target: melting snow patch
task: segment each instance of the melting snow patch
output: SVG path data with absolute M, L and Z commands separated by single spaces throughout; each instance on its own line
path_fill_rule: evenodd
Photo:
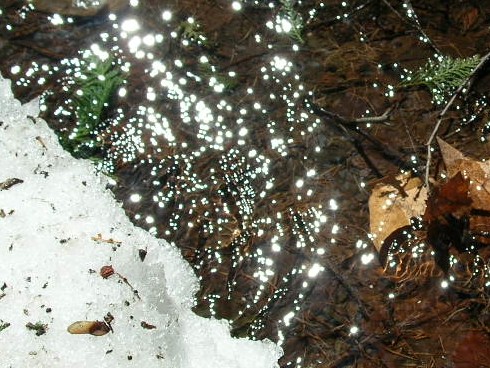
M 27 118 L 39 114 L 38 100 L 22 105 L 11 96 L 10 83 L 0 78 L 0 353 L 3 367 L 138 367 L 206 368 L 256 368 L 276 367 L 280 349 L 269 341 L 260 342 L 230 338 L 228 324 L 199 317 L 190 311 L 197 286 L 196 278 L 177 250 L 130 223 L 120 206 L 105 188 L 108 180 L 95 173 L 91 163 L 74 159 L 60 147 L 54 134 L 42 120 Z M 70 334 L 66 329 L 76 321 L 97 322 L 104 334 L 100 337 L 89 334 L 101 331 L 88 329 L 86 334 Z M 141 257 L 141 250 L 146 250 L 146 257 Z

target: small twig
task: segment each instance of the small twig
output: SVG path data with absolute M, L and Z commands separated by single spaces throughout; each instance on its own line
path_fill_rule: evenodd
M 307 98 L 305 101 L 306 108 L 311 107 L 316 114 L 326 116 L 343 125 L 357 128 L 357 124 L 364 123 L 383 123 L 390 119 L 390 114 L 393 110 L 394 106 L 389 107 L 382 115 L 369 117 L 364 117 L 352 119 L 348 119 L 342 116 L 324 109 L 319 106 L 311 100 Z
M 467 88 L 469 89 L 473 83 L 475 79 L 477 72 L 481 70 L 486 63 L 490 57 L 490 51 L 482 58 L 480 62 L 475 68 L 471 74 L 465 81 L 456 91 L 446 105 L 439 115 L 436 125 L 433 130 L 429 139 L 427 142 L 427 159 L 425 177 L 425 185 L 428 189 L 429 185 L 429 180 L 431 157 L 431 145 L 440 127 L 443 118 L 458 96 Z
M 406 359 L 412 360 L 415 361 L 418 360 L 412 356 L 407 355 L 397 351 L 389 348 L 386 346 L 384 346 L 383 349 L 384 349 L 390 353 L 397 356 L 402 357 Z
M 258 53 L 246 56 L 244 58 L 236 60 L 231 62 L 227 65 L 222 68 L 221 71 L 223 72 L 227 70 L 232 67 L 236 66 L 245 62 L 247 62 L 256 58 L 259 58 L 269 53 L 267 52 L 269 51 L 264 51 Z
M 369 319 L 370 313 L 370 309 L 369 305 L 362 300 L 359 292 L 357 288 L 349 283 L 336 266 L 334 262 L 332 262 L 328 259 L 325 259 L 325 263 L 326 267 L 333 277 L 335 277 L 340 284 L 344 289 L 356 302 L 360 312 L 363 317 Z
M 328 363 L 328 368 L 336 368 L 345 366 L 355 359 L 357 355 L 356 352 L 351 351 L 343 354 L 339 358 L 332 362 Z
M 141 297 L 140 297 L 138 292 L 129 282 L 126 277 L 125 277 L 118 272 L 117 273 L 111 265 L 106 265 L 101 268 L 99 273 L 105 280 L 113 275 L 117 275 L 121 280 L 123 282 L 130 288 L 135 296 L 141 301 Z
M 449 321 L 456 315 L 461 312 L 466 310 L 469 308 L 466 306 L 461 308 L 460 308 L 451 313 L 442 323 L 442 324 L 446 324 Z
M 40 136 L 36 136 L 35 139 L 40 143 L 42 147 L 46 150 L 48 149 L 42 138 Z
M 305 99 L 305 107 L 319 116 L 326 118 L 333 122 L 340 131 L 345 133 L 353 143 L 357 139 L 351 136 L 347 133 L 350 131 L 364 138 L 376 147 L 383 156 L 395 164 L 407 169 L 414 169 L 410 163 L 404 161 L 400 152 L 379 140 L 372 135 L 364 131 L 359 125 L 359 119 L 354 119 L 350 120 L 342 116 L 324 109 L 309 99 Z M 383 115 L 370 118 L 363 118 L 365 123 L 367 119 L 371 119 L 372 122 L 380 122 L 389 119 L 390 112 L 396 107 L 392 107 L 385 111 Z
M 129 282 L 126 277 L 122 276 L 120 273 L 116 272 L 116 274 L 125 284 L 129 286 L 135 296 L 140 300 L 141 300 L 141 297 L 140 297 L 138 292 Z
M 361 157 L 374 174 L 379 178 L 382 178 L 383 176 L 382 174 L 366 153 L 362 145 L 359 141 L 355 140 L 354 139 L 353 144 Z
M 387 7 L 388 6 L 390 9 L 392 11 L 403 21 L 411 25 L 415 25 L 415 27 L 422 35 L 427 40 L 429 44 L 434 50 L 437 54 L 442 55 L 443 55 L 439 49 L 432 40 L 421 27 L 418 17 L 416 14 L 410 1 L 408 0 L 406 2 L 413 12 L 414 17 L 413 15 L 412 19 L 415 21 L 409 21 L 409 18 L 402 15 L 390 4 L 388 0 L 383 0 L 383 1 Z
M 98 243 L 105 243 L 118 245 L 123 244 L 121 243 L 123 242 L 112 239 L 113 238 L 105 239 L 103 238 L 101 233 L 99 233 L 95 236 L 91 237 L 92 240 Z
M 354 123 L 381 123 L 385 122 L 390 118 L 390 114 L 394 107 L 390 106 L 382 115 L 379 116 L 367 117 L 358 118 L 353 120 Z

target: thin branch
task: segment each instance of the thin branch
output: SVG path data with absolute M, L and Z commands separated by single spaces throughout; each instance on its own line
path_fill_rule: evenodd
M 406 2 L 413 12 L 413 18 L 412 16 L 413 22 L 408 20 L 410 19 L 409 18 L 402 15 L 392 6 L 388 0 L 383 0 L 383 1 L 387 7 L 388 6 L 390 9 L 392 11 L 403 21 L 411 25 L 414 25 L 415 27 L 422 35 L 428 42 L 429 44 L 434 50 L 437 54 L 442 55 L 444 55 L 442 53 L 432 40 L 421 27 L 418 17 L 416 14 L 410 1 L 408 0 Z
M 350 138 L 351 142 L 355 144 L 356 138 L 352 137 L 348 134 L 348 130 L 362 137 L 371 143 L 381 154 L 381 155 L 395 164 L 404 168 L 407 169 L 413 170 L 413 165 L 403 160 L 403 154 L 396 149 L 382 142 L 381 141 L 362 129 L 359 125 L 359 119 L 354 119 L 350 120 L 340 115 L 324 109 L 309 99 L 305 99 L 305 107 L 317 115 L 326 118 L 335 124 L 336 128 L 345 133 Z M 389 115 L 393 107 L 387 110 L 383 115 L 370 118 L 361 118 L 363 123 L 367 122 L 378 123 L 383 122 L 389 119 Z M 378 172 L 377 174 L 382 174 Z
M 364 117 L 352 119 L 348 119 L 342 116 L 324 109 L 319 106 L 311 100 L 307 98 L 305 101 L 306 103 L 306 108 L 311 107 L 316 114 L 325 116 L 343 125 L 353 127 L 357 127 L 357 124 L 368 123 L 384 123 L 390 119 L 390 114 L 393 110 L 394 106 L 389 107 L 382 115 L 369 117 Z
M 439 115 L 437 122 L 433 130 L 429 139 L 426 144 L 427 146 L 427 159 L 425 177 L 425 185 L 428 189 L 429 185 L 430 166 L 432 157 L 431 150 L 431 145 L 439 129 L 442 122 L 444 116 L 452 105 L 456 99 L 463 91 L 468 92 L 474 82 L 477 73 L 480 71 L 490 58 L 490 51 L 482 58 L 480 62 L 475 68 L 469 77 L 460 86 L 453 95 Z
M 395 107 L 391 106 L 381 115 L 380 116 L 366 117 L 358 118 L 353 120 L 354 123 L 383 123 L 389 120 L 390 116 L 389 116 L 391 112 L 394 108 Z

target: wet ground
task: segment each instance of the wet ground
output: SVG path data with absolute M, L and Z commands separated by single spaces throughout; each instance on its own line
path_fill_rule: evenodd
M 178 246 L 202 282 L 194 311 L 203 316 L 230 319 L 233 334 L 258 339 L 267 338 L 281 342 L 285 353 L 280 362 L 283 367 L 490 367 L 488 344 L 488 292 L 485 278 L 460 277 L 448 287 L 440 287 L 450 271 L 441 269 L 438 250 L 430 247 L 406 275 L 383 271 L 370 238 L 368 201 L 371 190 L 382 178 L 396 175 L 402 169 L 423 176 L 427 159 L 426 143 L 446 102 L 435 104 L 427 88 L 400 86 L 406 69 L 415 70 L 436 54 L 457 57 L 482 56 L 488 53 L 490 2 L 448 1 L 273 1 L 269 2 L 187 1 L 140 1 L 88 16 L 55 16 L 26 7 L 23 1 L 5 0 L 1 1 L 0 68 L 2 75 L 15 81 L 14 92 L 24 102 L 42 94 L 45 108 L 42 114 L 52 128 L 66 136 L 77 125 L 71 104 L 75 91 L 71 86 L 74 64 L 62 60 L 75 58 L 95 43 L 112 54 L 124 71 L 124 93 L 113 94 L 104 110 L 89 156 L 115 179 L 114 192 L 134 222 Z M 475 77 L 470 91 L 457 101 L 446 115 L 438 134 L 463 152 L 476 158 L 489 158 L 487 105 L 488 81 L 485 65 Z M 439 156 L 435 150 L 431 173 L 442 171 Z M 488 258 L 479 267 L 486 274 Z

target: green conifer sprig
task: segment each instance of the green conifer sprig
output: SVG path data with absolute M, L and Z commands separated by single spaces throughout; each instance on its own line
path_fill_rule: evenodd
M 90 54 L 79 61 L 79 66 L 73 75 L 75 75 L 69 82 L 72 92 L 72 98 L 73 104 L 72 109 L 75 113 L 76 119 L 76 127 L 67 135 L 62 135 L 60 140 L 64 148 L 68 150 L 75 158 L 90 158 L 95 155 L 101 144 L 97 139 L 104 127 L 104 113 L 117 89 L 124 81 L 123 73 L 116 62 L 114 57 L 109 57 L 104 60 L 93 54 Z
M 289 33 L 290 37 L 298 42 L 303 44 L 304 40 L 302 34 L 303 29 L 304 27 L 304 23 L 302 18 L 300 14 L 294 8 L 293 0 L 280 0 L 282 6 L 280 11 L 282 15 L 288 19 L 292 27 Z
M 464 83 L 474 70 L 481 60 L 480 56 L 476 55 L 468 58 L 453 58 L 445 56 L 436 61 L 430 59 L 425 65 L 414 72 L 408 71 L 407 75 L 401 84 L 402 87 L 421 86 L 427 87 L 433 95 L 433 101 L 438 105 L 444 103 L 451 94 Z

